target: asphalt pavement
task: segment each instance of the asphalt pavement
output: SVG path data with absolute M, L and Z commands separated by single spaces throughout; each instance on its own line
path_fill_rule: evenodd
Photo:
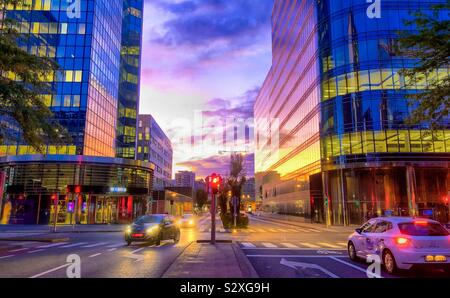
M 164 277 L 170 268 L 176 268 L 165 276 L 176 277 L 176 270 L 183 272 L 193 269 L 182 262 L 190 262 L 194 265 L 209 259 L 208 252 L 216 253 L 221 250 L 197 247 L 197 251 L 203 251 L 202 259 L 193 259 L 197 254 L 192 244 L 200 240 L 208 240 L 210 236 L 210 220 L 208 214 L 199 218 L 197 227 L 189 229 L 182 229 L 180 242 L 176 244 L 171 241 L 162 242 L 160 246 L 141 244 L 124 245 L 123 232 L 68 233 L 59 235 L 68 238 L 62 242 L 48 243 L 25 241 L 0 241 L 0 278 L 20 277 L 47 278 L 52 277 L 65 278 L 74 272 L 74 260 L 79 259 L 79 270 L 81 278 L 135 278 L 151 278 Z M 347 238 L 353 229 L 336 227 L 328 228 L 307 224 L 302 225 L 278 222 L 259 217 L 250 217 L 249 229 L 240 230 L 229 233 L 222 228 L 219 221 L 216 230 L 218 240 L 233 240 L 233 249 L 237 249 L 258 277 L 317 278 L 368 278 L 367 269 L 369 265 L 363 262 L 352 262 L 347 255 Z M 444 277 L 441 272 L 412 272 L 404 276 L 435 277 Z M 247 276 L 237 271 L 237 267 L 233 265 L 236 270 L 230 277 Z M 381 277 L 394 277 L 382 273 Z M 239 264 L 243 263 L 242 259 L 237 258 Z M 7 233 L 15 233 L 9 229 Z M 27 231 L 22 226 L 21 231 Z M 226 252 L 232 255 L 230 249 Z M 190 246 L 192 251 L 186 249 Z

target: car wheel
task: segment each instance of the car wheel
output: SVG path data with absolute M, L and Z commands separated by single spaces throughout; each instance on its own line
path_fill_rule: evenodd
M 393 255 L 389 250 L 385 250 L 384 254 L 383 255 L 383 259 L 384 267 L 387 273 L 391 274 L 395 274 L 399 271 L 398 270 L 395 259 Z
M 356 254 L 356 249 L 353 243 L 350 241 L 348 244 L 348 255 L 350 259 L 350 260 L 354 261 L 358 261 L 357 252 Z
M 131 240 L 127 240 L 126 242 L 128 247 L 129 246 L 133 243 L 132 242 Z
M 180 232 L 178 231 L 175 235 L 173 241 L 174 239 L 174 243 L 176 244 L 179 243 L 180 239 Z
M 161 245 L 161 241 L 162 237 L 161 234 L 159 235 L 158 236 L 155 241 L 155 244 L 156 246 L 160 246 Z

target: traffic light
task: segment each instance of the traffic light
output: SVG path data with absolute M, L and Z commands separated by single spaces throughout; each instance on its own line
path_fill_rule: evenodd
M 221 176 L 214 173 L 210 176 L 208 178 L 208 182 L 210 190 L 211 188 L 212 193 L 216 194 L 219 192 L 220 186 L 222 182 L 222 180 Z

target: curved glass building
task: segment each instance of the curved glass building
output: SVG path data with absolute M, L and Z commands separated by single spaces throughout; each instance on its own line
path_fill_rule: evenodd
M 405 25 L 405 20 L 412 18 L 412 13 L 419 11 L 432 14 L 432 5 L 448 3 L 444 1 L 402 1 L 380 0 L 380 18 L 373 17 L 370 3 L 360 0 L 341 0 L 291 1 L 275 1 L 273 17 L 273 65 L 255 105 L 258 143 L 256 157 L 258 183 L 266 208 L 290 215 L 302 216 L 309 221 L 337 224 L 358 224 L 373 216 L 390 215 L 419 215 L 445 222 L 449 220 L 448 196 L 450 189 L 450 122 L 448 118 L 441 123 L 441 129 L 432 131 L 429 124 L 408 125 L 406 120 L 416 104 L 407 96 L 422 92 L 431 82 L 449 77 L 449 69 L 437 69 L 433 74 L 414 83 L 401 73 L 401 69 L 413 67 L 417 62 L 414 58 L 396 55 L 395 49 L 399 31 L 416 29 L 411 25 Z M 437 18 L 449 19 L 449 10 L 440 10 Z M 272 132 L 267 139 L 267 131 Z
M 7 119 L 0 119 L 16 137 L 0 145 L 0 168 L 6 188 L 0 207 L 2 223 L 45 224 L 51 222 L 56 214 L 58 223 L 106 223 L 127 222 L 145 212 L 146 201 L 151 195 L 154 166 L 149 163 L 135 161 L 135 155 L 141 45 L 142 33 L 142 0 L 24 0 L 23 4 L 6 6 L 6 17 L 15 20 L 20 36 L 19 45 L 31 54 L 55 59 L 61 69 L 43 79 L 52 90 L 41 98 L 54 114 L 56 119 L 66 128 L 71 136 L 70 142 L 61 146 L 47 143 L 41 155 L 24 142 L 18 129 Z M 0 72 L 3 77 L 10 80 L 17 80 L 15 74 Z M 58 209 L 55 214 L 52 198 L 58 198 Z

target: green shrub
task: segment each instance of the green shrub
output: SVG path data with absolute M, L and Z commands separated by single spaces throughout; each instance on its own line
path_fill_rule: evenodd
M 226 214 L 221 214 L 221 218 L 223 225 L 225 229 L 229 229 L 234 228 L 234 218 L 232 213 L 224 213 Z M 237 217 L 237 228 L 247 228 L 249 223 L 249 219 L 247 215 L 242 213 Z

